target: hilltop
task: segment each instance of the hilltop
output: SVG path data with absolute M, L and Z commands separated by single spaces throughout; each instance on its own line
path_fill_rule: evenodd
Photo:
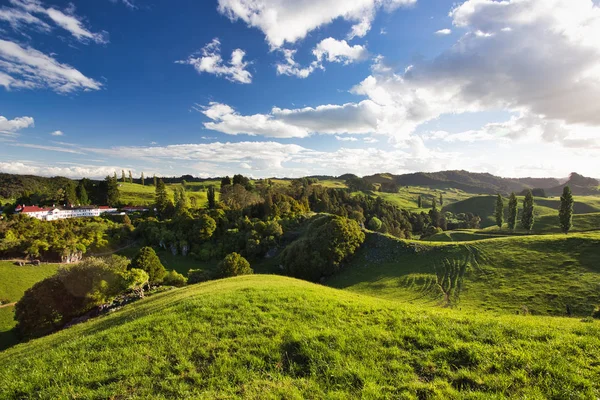
M 493 318 L 404 305 L 277 276 L 248 276 L 210 282 L 168 292 L 145 299 L 112 314 L 12 348 L 0 354 L 0 368 L 3 372 L 0 397 L 9 398 L 35 396 L 39 398 L 82 397 L 111 398 L 223 398 L 240 397 L 253 399 L 276 398 L 457 398 L 466 396 L 476 398 L 593 398 L 600 395 L 600 371 L 594 350 L 600 346 L 600 328 L 597 324 L 559 318 L 543 321 L 536 317 L 508 316 Z

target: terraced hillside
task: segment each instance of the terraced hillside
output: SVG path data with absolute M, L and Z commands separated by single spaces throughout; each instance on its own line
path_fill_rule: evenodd
M 369 295 L 429 306 L 449 306 L 472 311 L 492 311 L 496 313 L 530 313 L 540 315 L 567 315 L 568 311 L 576 316 L 589 316 L 600 301 L 600 234 L 583 234 L 505 237 L 457 243 L 442 243 L 405 241 L 378 234 L 368 234 L 365 243 L 343 272 L 327 281 L 327 285 Z
M 209 282 L 157 295 L 138 302 L 112 314 L 12 348 L 0 354 L 0 398 L 186 398 L 245 398 L 249 399 L 296 398 L 594 398 L 600 396 L 600 365 L 597 357 L 600 346 L 600 325 L 575 319 L 516 316 L 489 317 L 485 315 L 463 314 L 447 309 L 433 309 L 406 305 L 282 277 L 258 275 Z

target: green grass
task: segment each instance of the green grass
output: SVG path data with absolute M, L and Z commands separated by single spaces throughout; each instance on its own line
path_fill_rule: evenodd
M 495 238 L 499 237 L 499 234 L 480 233 L 473 230 L 458 230 L 456 231 L 445 231 L 438 234 L 433 235 L 424 239 L 424 241 L 435 242 L 461 242 L 468 241 L 483 240 Z
M 60 266 L 57 264 L 43 264 L 39 266 L 25 265 L 27 266 L 17 266 L 12 262 L 0 261 L 0 299 L 7 300 L 12 303 L 18 301 L 23 295 L 25 291 L 36 283 L 55 273 Z M 14 315 L 14 306 L 0 308 L 0 351 L 18 342 L 15 332 L 12 330 L 15 326 Z
M 576 319 L 506 316 L 464 315 L 448 309 L 432 310 L 391 302 L 282 277 L 257 275 L 210 282 L 155 295 L 116 312 L 34 341 L 16 346 L 0 354 L 0 398 L 158 398 L 254 399 L 353 398 L 444 398 L 500 399 L 505 398 L 597 398 L 600 394 L 600 324 L 580 322 Z
M 436 307 L 450 305 L 456 308 L 472 311 L 490 311 L 497 314 L 522 312 L 524 306 L 533 314 L 548 315 L 566 315 L 566 308 L 568 303 L 574 315 L 589 316 L 600 299 L 600 234 L 583 234 L 531 236 L 518 236 L 457 243 L 444 243 L 405 241 L 383 235 L 369 234 L 364 245 L 341 273 L 325 282 L 328 285 L 374 296 Z
M 144 185 L 133 183 L 119 183 L 120 199 L 121 203 L 128 205 L 152 205 L 155 201 L 155 189 L 151 180 Z M 217 181 L 208 181 L 204 182 L 191 182 L 186 184 L 185 188 L 189 199 L 196 198 L 196 207 L 205 207 L 207 204 L 207 194 L 206 190 L 209 186 L 213 185 L 218 187 L 221 183 Z M 181 184 L 170 184 L 166 185 L 170 198 L 173 199 L 174 190 L 180 188 Z M 217 189 L 217 199 L 219 194 Z

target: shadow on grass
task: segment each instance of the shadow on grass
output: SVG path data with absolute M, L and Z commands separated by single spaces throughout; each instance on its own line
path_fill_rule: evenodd
M 12 329 L 7 331 L 4 331 L 0 332 L 0 352 L 12 347 L 20 342 L 17 332 L 15 328 Z

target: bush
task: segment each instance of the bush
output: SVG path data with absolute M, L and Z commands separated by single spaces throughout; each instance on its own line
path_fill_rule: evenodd
M 204 282 L 212 279 L 212 275 L 209 271 L 196 269 L 190 269 L 188 272 L 187 284 L 192 284 Z
M 142 247 L 131 263 L 130 268 L 137 268 L 146 271 L 148 274 L 150 283 L 160 283 L 166 274 L 166 270 L 152 247 Z
M 26 291 L 24 295 L 15 306 L 15 318 L 17 322 L 17 328 L 22 335 L 26 337 L 40 336 L 56 330 L 63 326 L 74 318 L 84 314 L 94 308 L 111 300 L 130 286 L 129 273 L 126 269 L 128 261 L 123 257 L 113 256 L 109 258 L 89 258 L 74 266 L 60 270 L 54 275 L 37 283 Z
M 382 225 L 382 221 L 376 217 L 374 217 L 370 219 L 368 223 L 368 228 L 373 231 L 378 231 L 381 229 Z
M 223 278 L 227 277 L 231 277 L 241 275 L 253 274 L 253 270 L 251 269 L 250 264 L 246 259 L 239 254 L 234 252 L 227 255 L 224 260 L 219 263 L 218 268 L 218 276 Z
M 600 319 L 600 306 L 596 307 L 591 316 L 595 319 Z
M 365 236 L 356 221 L 336 216 L 327 215 L 316 218 L 309 226 L 304 236 L 294 242 L 286 248 L 282 254 L 283 264 L 288 274 L 295 277 L 316 282 L 323 277 L 332 275 L 342 268 L 342 262 L 354 253 L 364 241 Z
M 179 287 L 184 286 L 187 282 L 187 278 L 182 275 L 183 274 L 178 273 L 175 271 L 169 271 L 165 276 L 163 280 L 163 284 L 166 285 L 174 286 Z

